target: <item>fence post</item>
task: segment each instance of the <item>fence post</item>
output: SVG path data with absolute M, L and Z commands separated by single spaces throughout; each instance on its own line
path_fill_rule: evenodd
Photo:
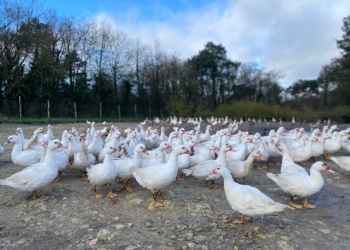
M 51 124 L 50 109 L 50 103 L 48 98 L 47 103 L 47 111 L 48 119 L 48 123 Z
M 20 123 L 22 123 L 22 106 L 21 97 L 19 94 L 19 109 Z
M 74 107 L 75 119 L 75 123 L 77 123 L 78 122 L 77 117 L 77 113 L 76 104 L 74 101 Z
M 119 119 L 121 119 L 121 116 L 120 105 L 118 105 L 118 111 Z
M 100 101 L 99 105 L 100 113 L 100 120 L 102 120 L 102 104 Z
M 135 103 L 134 107 L 135 113 L 135 117 L 137 120 L 137 107 Z
M 161 119 L 163 119 L 163 115 L 162 108 L 160 110 Z
M 151 119 L 151 107 L 149 105 L 149 119 Z

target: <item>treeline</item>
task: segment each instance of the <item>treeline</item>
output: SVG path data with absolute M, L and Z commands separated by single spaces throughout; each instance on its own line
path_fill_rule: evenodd
M 58 16 L 54 10 L 44 10 L 39 1 L 18 1 L 0 0 L 0 98 L 4 100 L 18 100 L 19 95 L 25 101 L 60 103 L 70 106 L 74 103 L 84 104 L 101 103 L 105 106 L 137 107 L 147 109 L 162 109 L 173 115 L 196 115 L 214 111 L 223 106 L 231 105 L 237 102 L 263 103 L 265 105 L 289 105 L 294 109 L 301 109 L 300 99 L 303 99 L 309 108 L 333 105 L 349 105 L 349 97 L 346 102 L 340 98 L 330 96 L 337 92 L 341 95 L 346 95 L 343 90 L 347 88 L 349 83 L 345 75 L 349 68 L 343 68 L 346 64 L 350 65 L 345 55 L 342 59 L 334 59 L 331 64 L 324 67 L 319 79 L 311 81 L 300 80 L 288 89 L 280 87 L 281 73 L 267 70 L 255 63 L 246 63 L 228 58 L 226 48 L 220 44 L 209 42 L 194 56 L 185 60 L 163 50 L 158 42 L 147 44 L 139 39 L 131 39 L 128 35 L 117 29 L 107 20 L 80 20 L 74 17 Z M 344 39 L 349 41 L 348 24 L 344 21 L 347 32 Z M 338 41 L 340 49 L 349 49 Z

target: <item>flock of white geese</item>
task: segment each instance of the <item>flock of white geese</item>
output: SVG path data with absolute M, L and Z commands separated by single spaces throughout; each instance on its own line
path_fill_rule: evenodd
M 134 129 L 129 128 L 122 132 L 115 125 L 99 130 L 93 121 L 90 125 L 86 130 L 86 134 L 80 134 L 75 127 L 63 130 L 60 140 L 55 138 L 52 126 L 48 124 L 46 133 L 42 127 L 35 130 L 31 138 L 26 139 L 21 128 L 17 128 L 16 134 L 9 136 L 5 143 L 14 145 L 10 156 L 14 164 L 25 167 L 22 171 L 0 180 L 0 184 L 23 191 L 32 192 L 32 198 L 47 200 L 48 196 L 39 196 L 38 191 L 51 183 L 60 181 L 62 172 L 67 168 L 79 170 L 83 180 L 89 181 L 93 188 L 94 198 L 98 199 L 104 196 L 98 192 L 98 186 L 109 185 L 108 198 L 113 199 L 118 195 L 113 192 L 112 184 L 116 181 L 122 181 L 126 192 L 133 192 L 129 182 L 133 177 L 140 186 L 151 191 L 155 207 L 162 207 L 166 197 L 161 191 L 175 181 L 181 181 L 186 176 L 192 176 L 196 179 L 205 181 L 208 188 L 216 189 L 215 180 L 222 177 L 224 181 L 224 188 L 227 199 L 231 207 L 242 215 L 241 219 L 233 223 L 243 224 L 255 217 L 289 208 L 316 208 L 307 202 L 307 198 L 321 190 L 324 184 L 321 171 L 333 172 L 324 161 L 315 161 L 316 158 L 321 156 L 336 163 L 341 168 L 350 171 L 350 156 L 330 156 L 343 148 L 350 153 L 350 143 L 348 139 L 350 128 L 339 131 L 336 125 L 314 129 L 312 133 L 306 133 L 303 128 L 297 128 L 287 131 L 282 126 L 276 130 L 270 130 L 268 135 L 262 136 L 258 133 L 253 135 L 239 130 L 239 122 L 230 123 L 227 128 L 221 129 L 214 134 L 211 130 L 211 125 L 207 125 L 203 132 L 200 123 L 191 131 L 178 127 L 172 127 L 173 131 L 166 135 L 164 126 L 159 130 L 150 128 L 146 129 L 140 124 Z M 246 179 L 251 173 L 255 161 L 258 169 L 268 169 L 268 164 L 281 165 L 281 174 L 274 174 L 267 171 L 266 175 L 291 197 L 289 204 L 282 204 L 273 200 L 254 187 L 247 185 Z M 311 159 L 315 162 L 308 172 L 300 164 Z M 294 203 L 294 197 L 304 198 L 302 205 Z M 4 153 L 4 149 L 0 144 L 0 156 Z M 237 179 L 243 179 L 244 185 L 238 183 Z M 277 159 L 282 155 L 282 163 Z

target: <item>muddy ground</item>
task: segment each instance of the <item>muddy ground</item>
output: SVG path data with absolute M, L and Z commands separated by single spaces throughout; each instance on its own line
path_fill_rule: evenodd
M 253 222 L 245 225 L 232 225 L 232 221 L 237 219 L 241 216 L 232 210 L 227 201 L 223 190 L 209 190 L 203 181 L 198 181 L 190 177 L 181 182 L 175 182 L 163 190 L 168 196 L 164 208 L 154 209 L 149 191 L 139 186 L 134 179 L 131 185 L 135 191 L 129 194 L 124 190 L 121 183 L 115 183 L 113 189 L 118 195 L 116 199 L 103 198 L 98 200 L 93 198 L 92 184 L 80 180 L 80 173 L 75 170 L 69 170 L 63 174 L 60 182 L 51 184 L 39 191 L 43 194 L 52 196 L 48 201 L 31 200 L 28 193 L 15 190 L 9 187 L 0 186 L 0 249 L 150 249 L 300 249 L 350 249 L 350 180 L 347 172 L 329 162 L 330 167 L 338 173 L 333 175 L 327 172 L 322 173 L 326 183 L 322 190 L 308 199 L 309 203 L 317 205 L 316 209 L 301 209 L 294 211 L 287 209 L 282 212 L 254 218 Z M 248 184 L 256 187 L 276 201 L 287 204 L 290 199 L 273 181 L 266 177 L 266 170 L 257 170 L 255 165 L 253 171 L 247 179 Z M 5 154 L 0 157 L 0 180 L 23 169 L 12 163 L 10 156 L 12 145 L 4 145 Z M 8 136 L 15 133 L 17 127 L 22 127 L 26 137 L 30 137 L 35 129 L 42 125 L 16 125 L 0 124 L 0 144 L 3 144 Z M 63 130 L 75 125 L 81 134 L 87 128 L 87 124 L 62 124 L 53 126 L 53 131 L 56 138 L 60 138 Z M 248 129 L 252 132 L 268 130 L 273 128 L 262 125 L 247 126 L 241 129 Z M 128 126 L 134 128 L 137 124 L 116 124 L 121 131 Z M 279 166 L 270 166 L 269 171 L 276 173 L 280 172 Z M 99 189 L 105 196 L 108 191 L 106 185 Z M 220 179 L 217 184 L 222 187 L 224 181 Z M 311 162 L 306 162 L 303 166 L 310 167 Z M 338 155 L 349 154 L 342 151 Z M 304 128 L 309 129 L 309 125 L 305 124 Z

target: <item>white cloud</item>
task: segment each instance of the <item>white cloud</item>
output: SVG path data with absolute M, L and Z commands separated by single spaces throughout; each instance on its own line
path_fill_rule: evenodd
M 163 49 L 170 53 L 175 53 L 184 59 L 188 58 L 198 53 L 208 41 L 225 46 L 231 59 L 243 62 L 255 61 L 269 70 L 278 70 L 285 76 L 281 81 L 282 86 L 287 86 L 299 79 L 312 79 L 317 78 L 322 66 L 330 62 L 331 58 L 339 55 L 335 40 L 341 38 L 342 33 L 341 28 L 343 18 L 349 15 L 350 1 L 346 0 L 321 1 L 315 0 L 291 0 L 287 1 L 273 0 L 266 1 L 258 0 L 247 1 L 243 0 L 234 0 L 225 2 L 220 1 L 196 8 L 192 7 L 182 12 L 172 12 L 167 8 L 155 4 L 153 13 L 157 13 L 151 18 L 142 18 L 142 9 L 133 9 L 126 12 L 114 14 L 109 17 L 114 20 L 116 27 L 124 31 L 130 36 L 135 38 L 140 37 L 144 43 L 153 43 L 155 39 L 159 41 Z

